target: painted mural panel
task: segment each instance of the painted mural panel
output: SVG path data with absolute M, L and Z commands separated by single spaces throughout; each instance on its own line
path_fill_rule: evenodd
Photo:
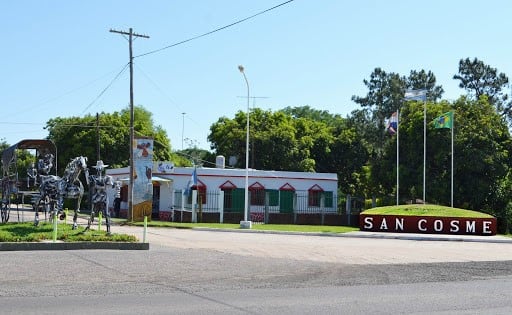
M 149 138 L 134 138 L 135 143 L 133 147 L 134 165 L 134 177 L 133 198 L 134 220 L 139 221 L 143 220 L 144 216 L 151 217 L 152 209 L 153 188 L 151 178 L 152 178 L 153 156 L 153 139 Z

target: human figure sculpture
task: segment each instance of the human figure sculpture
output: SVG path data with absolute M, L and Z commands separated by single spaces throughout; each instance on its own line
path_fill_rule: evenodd
M 30 186 L 30 181 L 33 180 L 33 185 L 36 186 L 42 181 L 42 177 L 49 175 L 51 170 L 53 166 L 54 155 L 50 153 L 43 154 L 45 155 L 40 155 L 38 159 L 37 164 L 33 163 L 31 165 L 27 170 L 27 188 L 31 187 Z
M 38 184 L 37 179 L 38 175 L 37 170 L 34 163 L 31 163 L 31 165 L 28 169 L 27 167 L 27 188 L 30 188 L 31 186 L 31 179 L 33 182 L 33 186 L 35 186 Z
M 40 175 L 48 175 L 53 167 L 54 154 L 48 153 L 40 157 L 37 164 L 37 173 Z
M 110 234 L 111 219 L 110 212 L 108 208 L 108 198 L 107 189 L 109 185 L 113 188 L 118 189 L 119 182 L 114 182 L 112 177 L 108 175 L 103 175 L 103 170 L 109 165 L 104 165 L 102 160 L 98 160 L 96 166 L 92 167 L 96 169 L 97 175 L 89 175 L 89 180 L 91 200 L 91 213 L 86 230 L 89 229 L 94 220 L 95 213 L 101 211 L 106 220 L 107 232 Z

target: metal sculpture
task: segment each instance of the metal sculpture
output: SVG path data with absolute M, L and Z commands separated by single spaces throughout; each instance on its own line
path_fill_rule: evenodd
M 87 157 L 80 156 L 71 160 L 65 168 L 64 175 L 60 177 L 53 175 L 40 175 L 41 181 L 39 189 L 40 193 L 39 199 L 35 204 L 35 215 L 34 224 L 37 226 L 39 222 L 39 217 L 38 213 L 40 208 L 44 208 L 45 214 L 50 213 L 50 219 L 57 215 L 62 221 L 65 217 L 63 210 L 64 199 L 77 199 L 77 203 L 73 218 L 73 229 L 77 229 L 77 219 L 82 197 L 84 193 L 84 188 L 82 183 L 78 178 L 83 171 L 88 185 L 89 175 L 87 167 Z
M 1 220 L 2 223 L 8 222 L 10 213 L 11 203 L 11 195 L 13 192 L 12 181 L 11 179 L 8 175 L 7 177 L 3 177 L 1 181 L 1 189 L 2 195 L 0 212 Z
M 50 153 L 45 154 L 40 156 L 38 160 L 36 165 L 32 163 L 31 167 L 27 169 L 27 188 L 29 188 L 31 180 L 33 180 L 33 186 L 37 186 L 43 176 L 48 176 L 53 166 L 54 155 Z
M 2 170 L 2 175 L 0 188 L 0 192 L 2 196 L 1 203 L 1 223 L 8 222 L 10 211 L 12 207 L 12 202 L 16 203 L 16 208 L 18 211 L 18 220 L 20 216 L 19 200 L 23 204 L 26 196 L 39 198 L 39 193 L 37 189 L 41 181 L 40 176 L 49 175 L 52 168 L 56 171 L 53 167 L 53 160 L 57 154 L 56 146 L 51 140 L 43 139 L 25 139 L 3 150 L 1 154 Z M 27 171 L 27 190 L 23 190 L 22 181 L 18 173 L 18 160 L 17 156 L 19 150 L 35 150 L 35 156 L 39 157 L 39 161 L 33 164 Z
M 91 224 L 94 222 L 94 217 L 96 212 L 101 212 L 105 218 L 107 230 L 106 232 L 110 234 L 111 219 L 110 212 L 108 208 L 109 201 L 108 200 L 107 188 L 109 185 L 116 189 L 116 190 L 120 190 L 120 182 L 114 182 L 112 177 L 108 175 L 103 175 L 103 170 L 109 165 L 104 165 L 102 160 L 98 160 L 96 166 L 92 167 L 96 169 L 97 175 L 89 175 L 89 190 L 91 198 L 91 212 L 90 216 L 86 230 L 90 229 Z

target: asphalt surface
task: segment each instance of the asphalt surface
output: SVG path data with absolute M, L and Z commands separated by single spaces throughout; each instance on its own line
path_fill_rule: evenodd
M 512 314 L 512 244 L 510 240 L 501 236 L 477 237 L 434 235 L 399 235 L 383 233 L 355 232 L 339 235 L 307 233 L 273 233 L 250 230 L 235 230 L 148 228 L 145 239 L 150 245 L 149 250 L 45 250 L 0 252 L 0 261 L 4 267 L 0 271 L 0 313 L 5 314 L 278 314 L 483 314 Z M 143 227 L 113 226 L 112 232 L 132 234 L 142 240 L 144 236 Z

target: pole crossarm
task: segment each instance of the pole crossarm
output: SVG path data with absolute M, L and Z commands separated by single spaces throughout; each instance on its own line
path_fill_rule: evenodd
M 148 35 L 134 33 L 132 32 L 121 31 L 113 29 L 110 29 L 110 32 L 115 33 L 121 34 L 124 35 L 129 35 L 137 37 L 150 38 Z

